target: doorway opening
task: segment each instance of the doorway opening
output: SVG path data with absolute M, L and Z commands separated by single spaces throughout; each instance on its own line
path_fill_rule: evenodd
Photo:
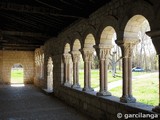
M 24 70 L 22 65 L 20 64 L 14 64 L 11 69 L 11 84 L 24 84 Z

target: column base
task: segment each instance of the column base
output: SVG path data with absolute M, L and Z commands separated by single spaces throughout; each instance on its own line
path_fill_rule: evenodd
M 111 93 L 108 91 L 99 91 L 99 93 L 98 91 L 96 95 L 99 96 L 111 96 Z
M 80 85 L 78 83 L 71 86 L 73 88 L 80 88 Z
M 120 98 L 120 102 L 127 103 L 135 103 L 136 101 L 136 99 L 132 96 L 123 96 Z
M 63 84 L 65 85 L 63 86 L 71 87 L 71 84 L 67 82 Z
M 153 108 L 152 111 L 159 113 L 160 113 L 160 106 L 157 106 Z
M 94 90 L 94 89 L 90 87 L 86 87 L 82 89 L 82 91 L 89 92 L 95 91 Z

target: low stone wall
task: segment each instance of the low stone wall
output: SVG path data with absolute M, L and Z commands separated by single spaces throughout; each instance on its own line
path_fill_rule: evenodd
M 96 96 L 96 92 L 89 92 L 91 93 L 82 92 L 81 89 L 73 89 L 68 87 L 62 86 L 61 86 L 58 91 L 56 89 L 55 92 L 55 96 L 56 96 L 75 108 L 79 111 L 84 112 L 82 113 L 86 114 L 94 119 L 99 120 L 119 120 L 119 118 L 117 118 L 117 114 L 120 113 L 124 116 L 123 119 L 127 119 L 128 116 L 126 115 L 133 114 L 137 114 L 137 117 L 138 115 L 140 120 L 144 118 L 141 118 L 141 114 L 155 114 L 152 110 L 153 107 L 145 104 L 139 103 L 121 103 L 118 97 L 112 96 L 106 96 L 98 97 Z M 146 118 L 149 120 L 152 118 Z M 138 118 L 134 118 L 134 119 L 138 119 Z M 156 116 L 155 117 L 156 119 Z

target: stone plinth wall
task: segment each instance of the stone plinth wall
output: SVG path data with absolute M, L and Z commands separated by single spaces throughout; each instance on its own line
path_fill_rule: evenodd
M 86 114 L 94 119 L 99 120 L 119 120 L 118 115 L 121 116 L 118 114 L 122 114 L 123 118 L 122 116 L 121 120 L 128 119 L 128 115 L 135 114 L 136 114 L 140 116 L 139 118 L 132 118 L 132 120 L 140 119 L 144 119 L 139 115 L 142 114 L 155 114 L 152 110 L 151 112 L 152 106 L 140 103 L 122 103 L 118 97 L 112 96 L 106 96 L 98 97 L 96 96 L 96 92 L 87 93 L 82 91 L 81 89 L 72 89 L 67 87 L 61 86 L 58 93 L 55 93 L 56 97 L 57 96 L 71 106 L 85 114 Z M 151 118 L 147 117 L 146 120 L 150 120 Z
M 10 83 L 11 79 L 11 68 L 12 68 L 14 64 L 21 64 L 23 66 L 24 74 L 24 83 L 33 83 L 34 71 L 34 52 L 22 51 L 0 51 L 0 69 L 1 67 L 0 72 L 0 82 L 3 83 Z

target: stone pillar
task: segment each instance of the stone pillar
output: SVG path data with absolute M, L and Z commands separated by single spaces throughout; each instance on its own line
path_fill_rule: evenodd
M 99 56 L 100 62 L 99 60 L 100 68 L 100 89 L 98 93 L 97 92 L 97 96 L 101 96 L 106 95 L 110 96 L 111 94 L 112 93 L 108 92 L 108 74 L 107 76 L 108 66 L 109 53 L 111 49 L 112 48 L 100 48 L 100 52 Z
M 47 72 L 47 90 L 49 91 L 53 91 L 53 63 L 51 57 L 48 59 Z
M 42 56 L 41 61 L 41 79 L 44 79 L 44 58 Z
M 65 70 L 65 77 L 64 80 L 65 78 L 64 83 L 65 86 L 69 86 L 70 87 L 71 86 L 70 79 L 70 65 L 71 55 L 67 53 L 68 54 L 64 54 L 64 61 L 65 65 L 64 63 L 65 67 L 64 66 Z
M 132 103 L 136 102 L 136 100 L 132 95 L 132 54 L 134 46 L 140 41 L 136 40 L 132 40 L 134 41 L 128 40 L 126 41 L 125 41 L 123 45 L 121 45 L 123 60 L 122 58 L 123 62 L 123 93 L 121 98 L 120 99 L 121 102 L 128 103 Z
M 80 52 L 78 51 L 73 51 L 72 53 L 73 67 L 73 83 L 72 88 L 80 88 L 79 81 L 79 64 L 80 56 Z
M 91 65 L 93 60 L 94 50 L 93 48 L 89 49 L 90 48 L 85 49 L 84 47 L 83 51 L 83 55 L 84 65 L 84 86 L 83 91 L 90 92 L 90 91 L 94 91 L 92 87 L 91 89 Z
M 160 113 L 160 48 L 159 50 L 160 46 L 160 40 L 159 42 L 160 38 L 160 30 L 153 30 L 155 31 L 151 31 L 147 32 L 147 36 L 148 34 L 152 39 L 153 44 L 156 50 L 157 54 L 159 58 L 159 103 L 156 107 L 152 109 L 154 112 Z

